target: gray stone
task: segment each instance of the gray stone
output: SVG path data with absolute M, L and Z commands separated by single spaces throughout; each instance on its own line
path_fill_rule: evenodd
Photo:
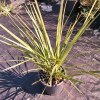
M 96 36 L 100 36 L 100 33 L 98 29 L 97 29 L 95 30 L 94 31 L 94 35 Z
M 46 5 L 45 3 L 41 3 L 40 6 L 42 10 L 42 11 L 51 12 L 52 12 L 52 6 L 50 5 Z

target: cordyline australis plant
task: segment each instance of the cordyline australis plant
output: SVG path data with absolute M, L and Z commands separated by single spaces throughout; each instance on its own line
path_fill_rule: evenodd
M 80 0 L 80 2 L 82 10 L 82 14 L 86 17 L 91 8 L 95 1 L 96 0 Z M 98 10 L 99 12 L 100 10 L 100 0 L 97 0 L 94 6 L 93 11 L 94 12 Z
M 27 12 L 29 16 L 32 21 L 32 25 L 34 29 L 34 31 L 33 32 L 29 26 L 29 22 L 28 24 L 20 15 L 16 15 L 16 17 L 13 17 L 9 12 L 8 15 L 10 19 L 11 19 L 13 23 L 12 25 L 14 26 L 21 37 L 18 36 L 7 28 L 1 24 L 0 23 L 0 27 L 6 31 L 11 37 L 12 38 L 7 37 L 3 35 L 0 35 L 0 42 L 1 42 L 7 45 L 15 48 L 25 53 L 25 56 L 24 56 L 26 60 L 21 62 L 22 63 L 17 64 L 3 70 L 4 71 L 6 71 L 14 68 L 26 62 L 31 61 L 38 66 L 38 70 L 42 70 L 43 72 L 47 74 L 47 81 L 46 83 L 51 86 L 54 85 L 53 82 L 55 79 L 55 82 L 65 79 L 69 80 L 71 83 L 79 81 L 69 75 L 65 74 L 64 70 L 63 69 L 63 65 L 65 61 L 68 62 L 68 58 L 66 61 L 66 58 L 70 52 L 72 48 L 77 41 L 89 26 L 93 21 L 95 18 L 96 10 L 95 13 L 92 13 L 94 6 L 97 0 L 95 0 L 95 1 L 90 10 L 86 19 L 81 27 L 78 31 L 74 36 L 73 38 L 71 37 L 75 26 L 79 20 L 79 19 L 81 15 L 77 15 L 76 19 L 73 24 L 70 25 L 63 41 L 62 40 L 62 35 L 64 28 L 70 17 L 70 14 L 69 16 L 66 20 L 65 17 L 64 19 L 67 0 L 61 0 L 61 4 L 60 9 L 58 20 L 57 29 L 56 33 L 55 46 L 52 46 L 51 43 L 50 39 L 45 26 L 44 23 L 40 10 L 38 5 L 37 0 L 34 0 L 34 3 L 29 5 L 30 6 L 25 5 L 26 12 Z M 94 74 L 97 72 L 95 71 L 91 71 L 93 72 L 87 71 L 81 71 L 82 74 L 86 73 L 90 74 Z M 28 71 L 32 71 L 36 69 L 32 69 Z
M 6 0 L 1 0 L 0 3 L 0 15 L 5 15 L 5 16 L 10 12 L 14 9 L 13 8 L 12 4 L 8 5 L 6 4 Z

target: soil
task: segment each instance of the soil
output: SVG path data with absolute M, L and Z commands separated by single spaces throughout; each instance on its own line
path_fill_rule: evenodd
M 61 90 L 57 91 L 58 93 L 55 95 L 49 96 L 51 95 L 40 95 L 42 94 L 38 92 L 32 95 L 32 94 L 24 92 L 22 88 L 21 89 L 21 85 L 23 82 L 23 77 L 26 75 L 22 73 L 22 72 L 34 67 L 34 68 L 37 67 L 30 62 L 28 62 L 26 67 L 23 65 L 20 67 L 16 69 L 12 72 L 16 72 L 13 74 L 14 73 L 8 71 L 8 72 L 2 74 L 0 71 L 0 100 L 100 100 L 100 79 L 97 78 L 87 74 L 85 75 L 74 76 L 74 78 L 76 78 L 83 81 L 85 83 L 79 84 L 77 86 L 83 94 L 80 94 L 71 84 L 67 83 L 66 83 L 67 85 L 64 84 Z M 89 29 L 87 29 L 84 36 L 81 37 L 75 45 L 72 50 L 67 59 L 76 54 L 83 53 L 83 54 L 78 57 L 74 57 L 74 58 L 69 60 L 69 63 L 68 63 L 64 65 L 74 66 L 72 65 L 76 66 L 73 68 L 69 68 L 69 74 L 78 73 L 74 70 L 78 68 L 80 69 L 91 70 L 100 70 L 100 36 L 96 36 L 93 34 L 93 30 Z M 46 27 L 50 37 L 52 45 L 54 46 L 56 27 L 58 14 L 51 13 L 47 13 L 43 12 L 43 17 L 45 21 Z M 0 53 L 3 57 L 3 59 L 0 55 L 0 60 L 5 59 L 9 59 L 12 57 L 10 56 L 11 54 L 15 57 L 13 58 L 17 58 L 18 55 L 22 53 L 18 51 L 17 51 L 13 48 L 0 43 Z M 1 23 L 14 32 L 18 35 L 18 33 L 14 30 L 12 26 L 9 22 L 10 22 L 9 18 L 3 16 L 1 17 L 0 18 L 0 23 Z M 20 12 L 29 23 L 30 21 L 30 20 L 27 16 L 26 12 L 23 10 Z M 1 70 L 10 65 L 9 64 L 1 63 L 0 62 L 1 67 L 0 68 Z M 5 31 L 0 28 L 0 34 L 8 36 Z M 78 30 L 81 24 L 79 24 L 75 29 L 73 35 Z M 62 38 L 62 41 L 65 36 L 65 31 Z M 37 87 L 37 90 L 39 90 L 39 87 Z M 67 27 L 68 27 L 67 25 L 66 29 L 67 31 Z M 10 53 L 6 52 L 9 51 Z M 20 80 L 22 81 L 19 81 Z M 66 88 L 68 89 L 65 89 Z

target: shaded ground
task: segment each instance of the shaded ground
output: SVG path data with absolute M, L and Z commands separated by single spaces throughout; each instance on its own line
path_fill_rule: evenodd
M 14 81 L 16 80 L 21 79 L 22 81 L 22 76 L 24 76 L 25 75 L 20 73 L 13 75 L 10 71 L 11 76 L 13 76 L 15 80 L 11 77 L 1 77 L 4 75 L 1 75 L 3 73 L 0 73 L 0 93 L 2 90 L 3 92 L 0 94 L 0 100 L 56 100 L 54 99 L 59 100 L 100 100 L 100 79 L 87 75 L 83 75 L 75 76 L 75 78 L 77 78 L 83 81 L 84 81 L 85 84 L 78 85 L 79 89 L 83 92 L 83 95 L 79 94 L 79 92 L 73 87 L 69 84 L 63 86 L 61 90 L 59 90 L 58 94 L 52 96 L 44 95 L 43 94 L 40 98 L 40 94 L 35 94 L 37 95 L 33 96 L 30 94 L 23 92 L 23 90 L 19 87 L 22 87 L 18 84 L 21 84 Z M 76 58 L 70 60 L 68 64 L 72 66 L 73 65 L 75 65 L 75 68 L 79 68 L 89 70 L 100 70 L 100 37 L 94 36 L 93 37 L 92 30 L 87 29 L 89 30 L 86 31 L 86 35 L 81 37 L 77 43 L 72 50 L 72 52 L 70 53 L 68 58 L 78 53 L 83 53 L 88 52 L 88 54 L 84 54 Z M 47 13 L 43 13 L 43 14 L 48 32 L 52 43 L 54 45 L 56 26 L 58 14 Z M 14 49 L 10 47 L 8 47 L 2 44 L 0 44 L 0 53 L 4 55 L 4 58 L 8 59 L 11 58 L 8 54 L 7 51 L 8 50 L 16 57 L 21 52 L 18 52 Z M 2 23 L 17 34 L 13 28 L 11 24 L 9 24 L 9 19 L 5 17 L 1 17 L 0 20 L 1 24 Z M 30 21 L 29 17 L 28 19 L 26 13 L 23 11 L 22 13 L 27 21 Z M 29 63 L 28 65 L 28 69 L 30 69 L 30 67 L 33 67 L 33 64 Z M 0 29 L 0 34 L 6 34 L 1 28 Z M 18 70 L 20 70 L 23 72 L 22 70 L 28 70 L 24 67 L 21 67 L 23 68 Z M 72 72 L 76 70 L 72 68 L 70 72 L 70 73 L 74 73 Z M 10 86 L 7 86 L 7 82 L 9 82 L 10 80 Z M 3 63 L 3 64 L 6 68 L 8 65 Z M 76 27 L 75 31 L 78 30 L 79 27 Z M 6 72 L 5 75 L 9 76 L 9 71 L 6 75 Z M 66 86 L 67 90 L 67 94 L 66 91 L 64 89 Z M 64 32 L 63 37 L 65 37 L 65 33 Z M 4 91 L 5 89 L 8 89 L 8 91 Z M 1 57 L 0 57 L 1 60 L 3 58 Z M 1 81 L 4 80 L 6 81 Z M 3 67 L 2 65 L 1 67 Z M 66 28 L 67 30 L 67 27 Z M 13 84 L 15 85 L 12 85 Z M 5 98 L 6 97 L 8 98 Z

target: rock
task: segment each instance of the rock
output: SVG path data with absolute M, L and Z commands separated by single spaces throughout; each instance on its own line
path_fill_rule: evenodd
M 100 100 L 100 91 L 97 91 L 92 93 L 92 97 L 97 98 L 99 98 L 95 100 Z
M 100 34 L 99 29 L 98 31 L 97 29 L 93 31 L 94 35 L 96 36 L 100 36 Z
M 42 11 L 51 12 L 52 12 L 52 6 L 50 5 L 46 5 L 45 3 L 41 3 L 40 6 L 42 10 Z
M 18 9 L 16 8 L 25 3 L 25 0 L 18 0 L 14 1 L 16 0 L 11 0 L 11 4 L 13 5 L 14 9 Z

